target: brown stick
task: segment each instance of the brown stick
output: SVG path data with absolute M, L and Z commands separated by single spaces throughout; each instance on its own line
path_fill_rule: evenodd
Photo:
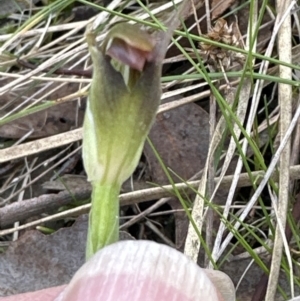
M 13 224 L 16 221 L 23 221 L 32 216 L 51 211 L 57 209 L 62 206 L 70 204 L 74 200 L 82 200 L 88 198 L 91 192 L 91 189 L 84 186 L 71 191 L 71 196 L 68 191 L 64 191 L 57 194 L 43 195 L 36 198 L 26 200 L 8 205 L 0 209 L 0 228 L 6 227 Z M 174 194 L 173 185 L 167 185 L 162 188 L 158 187 L 122 194 L 120 196 L 120 201 L 121 205 L 126 205 L 148 201 L 170 196 Z M 191 181 L 187 184 L 183 183 L 176 184 L 177 189 L 180 191 L 185 191 L 190 189 L 190 187 L 197 188 L 199 184 L 199 181 Z M 238 187 L 246 187 L 252 185 L 247 173 L 241 175 L 238 183 Z M 221 187 L 225 188 L 229 188 L 232 182 L 233 175 L 229 175 L 224 177 L 221 183 Z M 299 178 L 299 173 L 300 165 L 296 165 L 291 167 L 290 171 L 291 179 L 295 179 Z M 251 174 L 256 179 L 258 184 L 264 175 L 264 171 L 255 171 Z M 275 173 L 273 177 L 275 181 L 278 179 L 278 174 Z M 219 182 L 219 178 L 215 178 L 215 183 Z
M 69 205 L 72 201 L 88 199 L 91 193 L 91 189 L 87 188 L 79 188 L 74 190 L 71 195 L 68 191 L 63 191 L 57 194 L 52 194 L 42 195 L 38 197 L 23 201 L 14 203 L 6 206 L 0 209 L 0 228 L 3 228 L 13 224 L 16 221 L 23 221 L 33 216 L 39 215 L 46 212 L 50 212 L 57 209 L 62 206 Z

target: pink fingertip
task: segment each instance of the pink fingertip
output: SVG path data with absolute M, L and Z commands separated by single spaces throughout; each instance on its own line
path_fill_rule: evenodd
M 122 241 L 106 247 L 93 256 L 75 275 L 72 280 L 59 299 L 59 301 L 80 301 L 84 300 L 95 301 L 129 301 L 200 301 L 222 301 L 223 299 L 203 270 L 181 253 L 167 246 L 148 241 Z

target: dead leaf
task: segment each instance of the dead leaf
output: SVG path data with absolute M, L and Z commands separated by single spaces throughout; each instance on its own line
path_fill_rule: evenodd
M 3 296 L 37 290 L 49 287 L 68 283 L 79 267 L 84 263 L 85 259 L 84 253 L 85 249 L 87 222 L 87 217 L 78 219 L 72 228 L 63 228 L 51 235 L 45 235 L 35 230 L 28 231 L 17 241 L 11 244 L 5 253 L 0 255 L 0 268 L 2 275 L 0 278 L 0 295 Z
M 33 131 L 29 138 L 35 138 L 46 137 L 58 134 L 69 130 L 76 127 L 75 119 L 77 107 L 76 102 L 68 102 L 53 107 L 44 111 L 41 111 L 21 118 L 8 123 L 0 127 L 0 135 L 1 137 L 17 139 L 22 137 L 32 130 Z M 79 110 L 79 124 L 82 125 L 83 115 L 83 110 Z
M 82 265 L 85 261 L 85 250 L 87 227 L 88 222 L 87 215 L 83 215 L 78 218 L 73 226 L 68 228 L 63 228 L 50 235 L 45 235 L 36 230 L 31 230 L 22 235 L 18 241 L 12 243 L 4 254 L 0 254 L 0 296 L 5 296 L 33 291 L 54 286 L 58 286 L 69 282 L 75 273 Z M 120 231 L 120 239 L 134 239 L 126 232 Z
M 164 113 L 158 116 L 149 135 L 150 139 L 154 145 L 165 165 L 172 170 L 183 179 L 187 180 L 204 167 L 205 162 L 208 150 L 209 138 L 209 118 L 208 113 L 199 106 L 192 103 Z M 146 143 L 144 152 L 150 166 L 152 181 L 161 184 L 169 184 L 168 179 L 160 165 L 148 143 Z M 180 181 L 174 174 L 173 177 L 176 183 Z

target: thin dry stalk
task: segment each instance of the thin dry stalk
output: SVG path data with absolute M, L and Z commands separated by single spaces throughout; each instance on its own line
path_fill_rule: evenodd
M 279 189 L 278 202 L 274 204 L 277 220 L 270 272 L 269 280 L 266 295 L 266 301 L 273 301 L 275 297 L 281 263 L 282 253 L 285 237 L 284 230 L 286 225 L 289 196 L 289 190 L 290 176 L 289 172 L 291 144 L 290 140 L 286 140 L 286 144 L 281 153 L 280 158 L 280 168 Z M 282 23 L 278 32 L 278 47 L 279 59 L 286 62 L 292 62 L 291 27 L 291 17 L 290 13 L 296 2 L 289 0 L 278 0 L 276 3 L 277 12 L 281 19 Z M 280 109 L 280 138 L 281 144 L 291 122 L 292 106 L 292 88 L 290 85 L 286 85 L 279 83 L 278 88 L 278 94 Z M 279 74 L 281 78 L 292 79 L 292 69 L 280 65 L 279 70 Z M 291 293 L 294 298 L 293 277 L 293 268 L 292 268 L 291 258 L 289 261 L 290 268 Z M 289 253 L 288 247 L 286 243 L 287 251 Z

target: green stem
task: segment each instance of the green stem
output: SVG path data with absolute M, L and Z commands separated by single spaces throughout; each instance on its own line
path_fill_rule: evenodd
M 111 244 L 119 240 L 119 194 L 121 186 L 120 184 L 116 184 L 109 185 L 97 182 L 92 184 L 93 187 L 92 192 L 92 205 L 89 217 L 89 223 L 87 240 L 86 257 L 87 260 L 93 255 L 100 249 L 107 245 Z

